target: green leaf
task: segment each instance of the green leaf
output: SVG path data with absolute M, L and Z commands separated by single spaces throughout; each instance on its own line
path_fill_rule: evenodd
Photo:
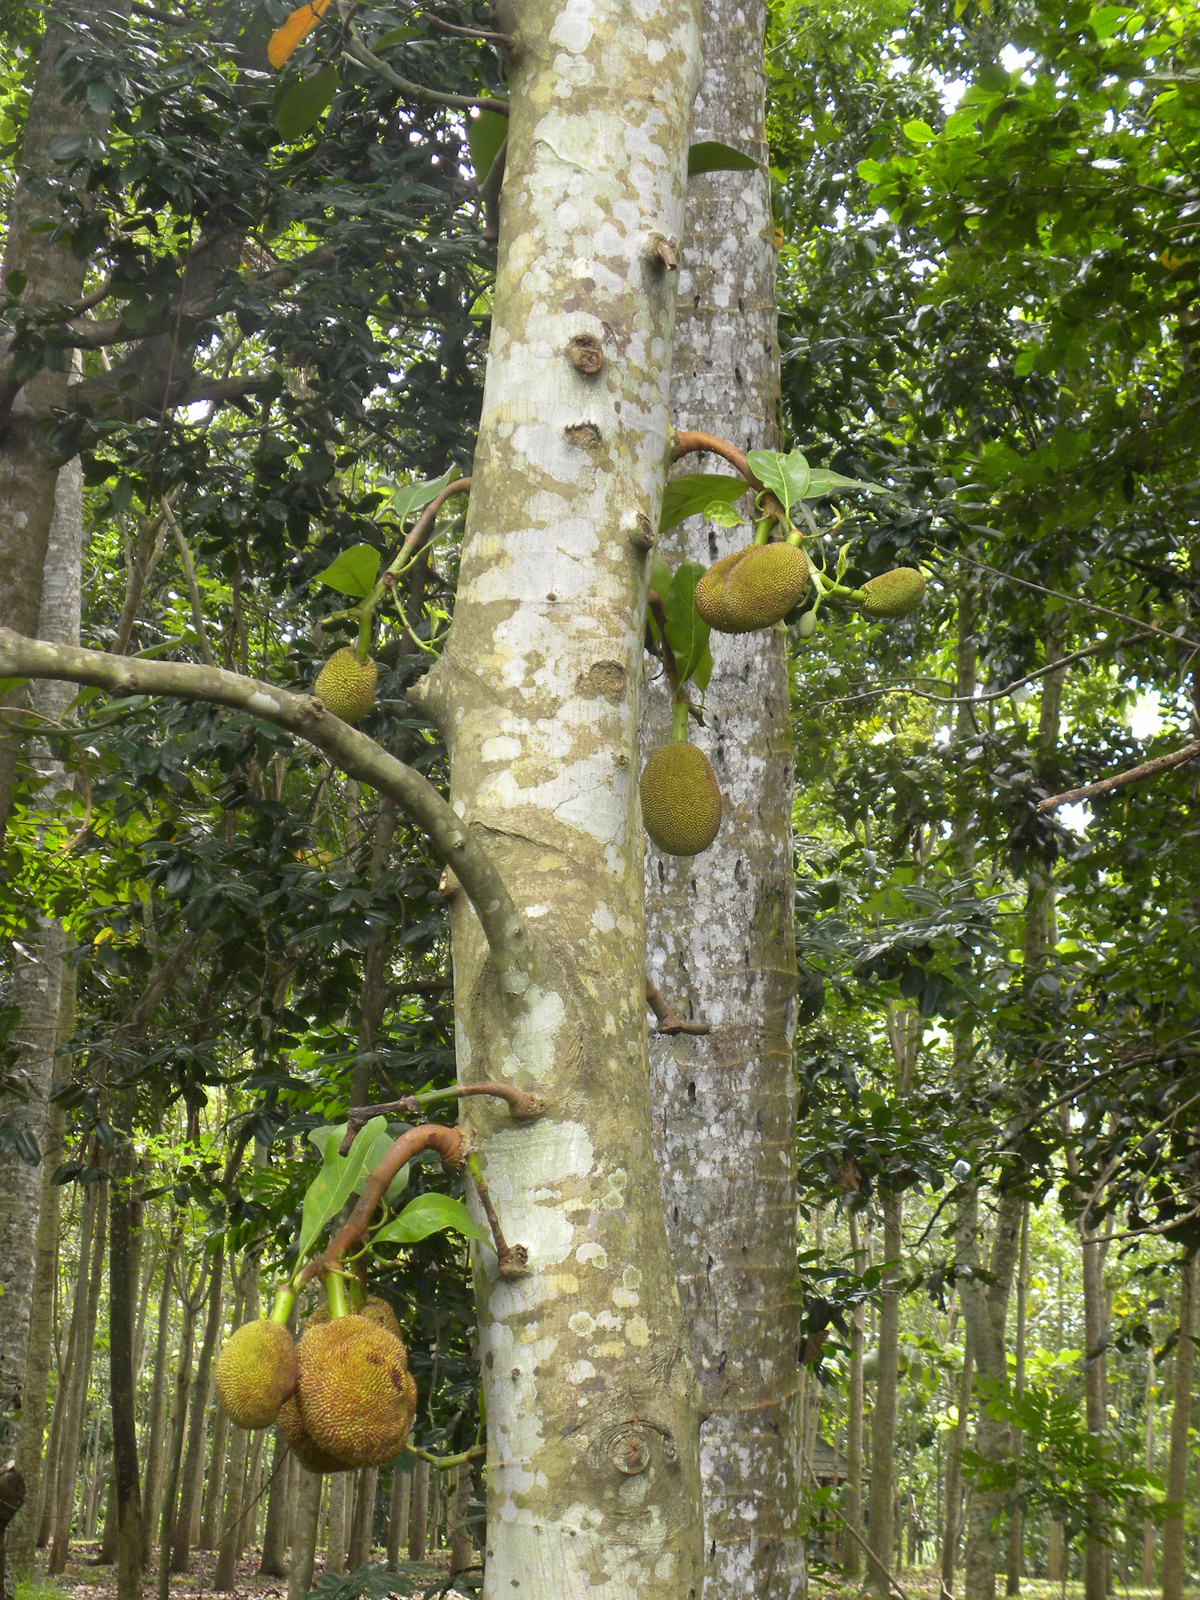
M 793 450 L 786 456 L 774 451 L 750 451 L 747 456 L 748 465 L 765 488 L 771 491 L 780 499 L 786 510 L 807 494 L 812 474 L 801 451 Z
M 415 1242 L 434 1233 L 450 1229 L 472 1239 L 486 1240 L 487 1236 L 476 1226 L 467 1208 L 462 1202 L 439 1193 L 429 1192 L 418 1196 L 406 1206 L 399 1216 L 372 1235 L 374 1244 L 385 1242 L 402 1244 Z
M 346 1125 L 311 1130 L 310 1137 L 323 1153 L 323 1169 L 310 1183 L 303 1200 L 298 1260 L 302 1263 L 312 1251 L 323 1230 L 354 1193 L 358 1192 L 378 1161 L 376 1150 L 381 1130 L 386 1135 L 386 1119 L 378 1115 L 360 1130 L 348 1154 L 343 1156 L 339 1149 Z
M 664 494 L 659 527 L 659 533 L 665 532 L 692 516 L 705 514 L 708 506 L 715 498 L 731 505 L 747 492 L 748 486 L 742 479 L 723 474 L 684 474 L 668 482 Z
M 422 510 L 439 493 L 460 475 L 457 467 L 452 466 L 437 479 L 400 486 L 393 492 L 388 508 L 402 521 L 414 512 Z
M 923 145 L 932 142 L 936 136 L 929 124 L 919 119 L 915 119 L 903 124 L 903 131 L 906 137 L 914 144 Z
M 360 543 L 343 552 L 322 572 L 314 577 L 313 582 L 322 584 L 355 598 L 363 598 L 370 592 L 379 569 L 380 553 L 372 546 Z
M 660 556 L 656 552 L 651 561 L 649 588 L 659 595 L 660 599 L 665 597 L 670 588 L 672 577 L 670 570 Z
M 758 169 L 758 163 L 753 157 L 719 141 L 700 141 L 690 146 L 688 157 L 688 178 L 712 171 L 754 171 Z
M 706 627 L 706 635 L 703 647 L 695 658 L 695 662 L 690 668 L 690 678 L 702 695 L 707 688 L 713 668 L 713 662 Z
M 698 562 L 683 562 L 676 572 L 664 601 L 667 640 L 675 657 L 681 681 L 687 681 L 692 675 L 708 645 L 709 627 L 696 611 L 693 599 L 694 588 L 706 569 Z
M 280 99 L 274 114 L 275 127 L 282 137 L 289 142 L 299 139 L 312 128 L 332 103 L 338 84 L 338 70 L 336 65 L 330 64 L 311 76 L 291 84 Z
M 885 176 L 886 168 L 879 162 L 872 159 L 865 159 L 857 164 L 856 170 L 859 176 L 869 183 L 874 184 L 880 183 Z
M 863 480 L 856 480 L 828 470 L 819 468 L 810 470 L 808 486 L 803 498 L 816 499 L 840 490 L 857 489 L 878 494 L 888 494 L 892 492 L 883 486 Z
M 731 527 L 742 525 L 745 520 L 732 506 L 723 501 L 711 501 L 703 513 L 706 520 L 720 526 Z
M 508 134 L 509 118 L 495 111 L 484 110 L 477 116 L 469 119 L 467 125 L 468 144 L 478 184 L 485 181 Z

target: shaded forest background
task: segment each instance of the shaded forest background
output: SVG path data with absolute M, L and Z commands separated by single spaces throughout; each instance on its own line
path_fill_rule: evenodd
M 1010 1593 L 1023 1577 L 1179 1591 L 1200 1568 L 1200 1490 L 1192 1358 L 1200 1216 L 1197 924 L 1200 913 L 1200 441 L 1194 347 L 1200 328 L 1200 22 L 1185 5 L 892 5 L 778 5 L 768 48 L 784 434 L 814 464 L 891 489 L 822 512 L 830 565 L 846 540 L 855 583 L 902 555 L 929 574 L 925 608 L 888 630 L 792 617 L 801 1174 L 805 1460 L 812 1559 L 880 1588 L 914 1565 L 972 1593 L 968 1507 L 991 1506 Z M 365 1103 L 433 1105 L 455 1078 L 441 870 L 416 831 L 289 737 L 249 717 L 68 693 L 36 704 L 3 856 L 0 1146 L 13 1249 L 33 1258 L 27 1361 L 6 1426 L 30 1495 L 9 1537 L 10 1564 L 62 1574 L 80 1540 L 114 1558 L 109 1351 L 115 1304 L 130 1327 L 148 1583 L 214 1551 L 213 1586 L 231 1588 L 248 1553 L 301 1596 L 313 1567 L 287 1555 L 310 1479 L 272 1436 L 233 1429 L 211 1399 L 212 1356 L 225 1330 L 254 1315 L 294 1244 L 300 1198 L 320 1159 L 310 1134 Z M 487 331 L 492 242 L 471 148 L 482 122 L 345 60 L 319 31 L 280 81 L 255 56 L 286 6 L 177 15 L 137 3 L 63 39 L 78 128 L 50 149 L 73 237 L 101 263 L 75 307 L 29 307 L 8 278 L 9 361 L 74 366 L 92 409 L 70 423 L 80 460 L 82 640 L 115 653 L 171 653 L 301 688 L 345 632 L 343 595 L 320 576 L 352 546 L 393 549 L 407 522 L 405 486 L 468 468 Z M 478 1380 L 465 1250 L 442 1233 L 397 1251 L 379 1287 L 401 1315 L 421 1399 L 412 1450 L 390 1468 L 327 1478 L 319 1532 L 325 1573 L 387 1586 L 367 1563 L 417 1561 L 445 1543 L 468 1588 L 480 1533 Z M 449 500 L 385 647 L 373 735 L 440 784 L 445 752 L 404 698 L 452 613 L 459 523 Z M 503 90 L 496 50 L 445 28 L 487 29 L 487 17 L 452 5 L 367 15 L 392 76 L 468 97 Z M 37 16 L 6 7 L 2 136 L 8 202 L 40 43 Z M 188 335 L 184 403 L 148 414 L 134 403 L 155 337 L 177 345 Z M 180 264 L 218 218 L 237 236 L 237 273 L 180 282 Z M 112 1217 L 129 1231 L 129 1271 L 107 1272 Z M 457 1192 L 437 1165 L 418 1167 L 409 1186 Z M 1128 785 L 1095 785 L 1162 757 L 1178 757 Z

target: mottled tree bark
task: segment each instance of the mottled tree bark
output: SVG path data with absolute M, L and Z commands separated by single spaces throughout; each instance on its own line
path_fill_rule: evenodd
M 637 718 L 648 573 L 646 545 L 657 523 L 670 440 L 666 402 L 677 289 L 669 268 L 682 229 L 689 114 L 699 70 L 698 12 L 691 4 L 602 0 L 582 12 L 554 0 L 530 0 L 499 12 L 521 41 L 514 61 L 491 346 L 453 623 L 441 657 L 412 697 L 437 720 L 450 754 L 452 806 L 483 840 L 519 911 L 511 948 L 490 949 L 463 894 L 451 897 L 459 1074 L 540 1085 L 547 1112 L 527 1126 L 473 1097 L 463 1107 L 508 1238 L 528 1252 L 527 1272 L 502 1274 L 491 1251 L 474 1253 L 488 1425 L 488 1540 L 484 1595 L 546 1600 L 636 1600 L 698 1593 L 700 1574 L 698 1397 L 662 1219 L 647 1084 L 642 836 L 637 811 Z M 582 338 L 600 350 L 603 368 L 589 377 L 571 359 Z
M 714 671 L 704 697 L 706 727 L 692 734 L 713 765 L 723 796 L 723 819 L 715 844 L 695 858 L 670 857 L 651 847 L 646 862 L 649 973 L 682 1018 L 706 1021 L 709 1035 L 652 1038 L 651 1065 L 656 1127 L 661 1130 L 660 1178 L 671 1246 L 708 1416 L 701 1433 L 707 1583 L 713 1593 L 749 1593 L 770 1600 L 802 1594 L 806 1568 L 799 1521 L 798 1304 L 793 1281 L 797 1218 L 793 1134 L 796 1110 L 793 1058 L 795 971 L 791 835 L 792 752 L 785 629 L 710 637 Z M 670 398 L 675 424 L 720 435 L 743 449 L 777 447 L 778 365 L 774 284 L 776 266 L 764 127 L 763 4 L 704 0 L 704 72 L 694 109 L 693 139 L 722 141 L 754 157 L 757 171 L 707 174 L 689 181 Z M 704 565 L 750 542 L 751 528 L 724 529 L 695 518 L 661 536 L 657 550 L 672 570 L 685 558 Z M 641 730 L 642 758 L 670 736 L 670 704 L 660 682 L 648 696 Z M 716 458 L 689 457 L 678 471 L 718 471 Z
M 974 1371 L 974 1358 L 970 1343 L 969 1329 L 964 1325 L 964 1360 L 958 1391 L 956 1425 L 947 1437 L 944 1512 L 945 1523 L 941 1556 L 941 1586 L 943 1596 L 952 1594 L 958 1547 L 962 1526 L 963 1492 L 962 1454 L 967 1436 Z

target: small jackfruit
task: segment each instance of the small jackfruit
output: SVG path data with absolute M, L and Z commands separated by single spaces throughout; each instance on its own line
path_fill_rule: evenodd
M 888 571 L 869 580 L 863 587 L 862 611 L 868 616 L 878 618 L 899 618 L 910 614 L 921 604 L 925 591 L 925 580 L 917 569 L 905 566 Z
M 352 1470 L 352 1464 L 339 1459 L 317 1445 L 307 1430 L 296 1398 L 294 1395 L 282 1406 L 276 1419 L 281 1433 L 304 1467 L 311 1472 L 319 1474 Z
M 711 764 L 699 749 L 679 739 L 652 751 L 641 774 L 640 787 L 644 827 L 654 843 L 666 853 L 685 856 L 695 855 L 712 844 L 720 827 L 722 812 L 722 798 Z
M 221 1403 L 236 1425 L 249 1429 L 265 1428 L 275 1421 L 283 1405 L 295 1391 L 298 1375 L 297 1354 L 291 1333 L 283 1324 L 263 1320 L 245 1324 L 234 1332 L 219 1352 L 215 1366 L 215 1383 Z
M 378 1466 L 392 1460 L 407 1443 L 416 1407 L 416 1387 L 407 1369 L 407 1353 L 403 1342 L 389 1330 L 361 1315 L 350 1315 L 310 1327 L 297 1348 L 298 1378 L 296 1393 L 302 1424 L 316 1446 L 330 1457 L 351 1466 Z
M 786 542 L 752 546 L 716 562 L 696 585 L 693 598 L 697 611 L 716 631 L 736 633 L 769 628 L 781 620 L 796 605 L 809 579 L 809 563 L 802 549 Z
M 314 685 L 314 694 L 322 700 L 327 710 L 347 723 L 357 723 L 373 709 L 378 670 L 372 658 L 361 662 L 353 648 L 341 647 L 322 666 Z

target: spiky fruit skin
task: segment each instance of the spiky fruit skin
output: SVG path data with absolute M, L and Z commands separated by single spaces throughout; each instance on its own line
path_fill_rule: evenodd
M 802 549 L 784 542 L 753 546 L 717 561 L 696 585 L 693 598 L 698 613 L 716 631 L 732 633 L 755 631 L 776 625 L 796 605 L 809 579 L 809 563 Z
M 869 617 L 889 619 L 904 617 L 917 609 L 925 594 L 925 580 L 917 568 L 901 567 L 881 574 L 869 580 L 863 587 L 862 611 Z
M 342 646 L 323 665 L 314 684 L 314 694 L 322 700 L 327 710 L 344 721 L 352 724 L 361 720 L 373 709 L 378 670 L 374 660 L 360 661 L 354 649 Z
M 695 586 L 693 593 L 693 601 L 696 611 L 710 627 L 719 631 L 729 631 L 726 625 L 726 614 L 723 601 L 726 577 L 732 567 L 743 559 L 747 552 L 743 549 L 721 558 L 709 568 Z
M 296 1397 L 292 1396 L 281 1408 L 276 1420 L 282 1434 L 302 1465 L 311 1472 L 319 1474 L 352 1470 L 352 1465 L 335 1457 L 316 1444 L 305 1426 Z
M 393 1309 L 388 1302 L 377 1296 L 368 1296 L 357 1314 L 385 1329 L 398 1339 L 403 1337 L 400 1325 Z M 329 1310 L 327 1305 L 320 1305 L 313 1310 L 304 1321 L 304 1330 L 329 1322 Z
M 351 1315 L 310 1327 L 297 1349 L 298 1377 L 296 1396 L 303 1425 L 315 1445 L 329 1457 L 352 1467 L 377 1466 L 391 1461 L 407 1443 L 416 1407 L 416 1387 L 407 1369 L 407 1354 L 403 1342 L 387 1329 L 361 1315 Z
M 675 741 L 652 751 L 641 774 L 640 789 L 644 827 L 653 841 L 665 853 L 683 856 L 695 855 L 711 845 L 720 827 L 722 812 L 722 799 L 715 775 L 706 757 L 696 747 L 681 741 Z
M 297 1353 L 291 1333 L 282 1324 L 266 1321 L 247 1323 L 236 1330 L 220 1350 L 215 1366 L 215 1384 L 222 1404 L 234 1423 L 248 1429 L 265 1428 L 275 1421 L 283 1405 L 295 1390 L 298 1377 Z

